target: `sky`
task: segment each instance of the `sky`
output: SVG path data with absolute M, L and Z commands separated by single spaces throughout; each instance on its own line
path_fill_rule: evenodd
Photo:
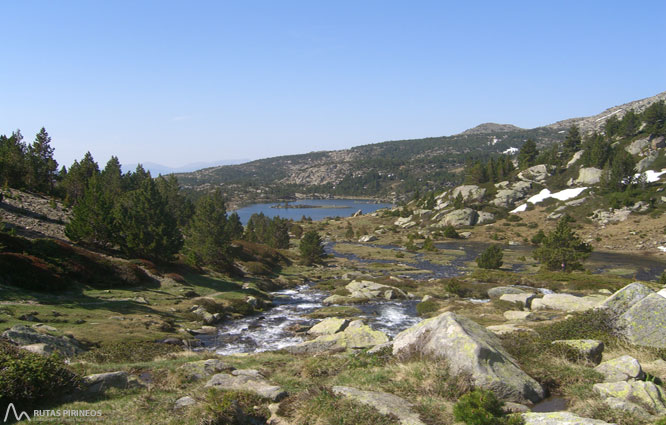
M 344 148 L 375 142 L 455 134 L 484 122 L 510 123 L 527 129 L 572 117 L 594 115 L 609 107 L 666 91 L 666 33 L 663 29 L 665 1 L 486 1 L 237 1 L 87 1 L 0 1 L 4 27 L 0 48 L 3 64 L 0 68 L 0 135 L 19 129 L 29 142 L 43 125 L 50 134 L 58 163 L 68 166 L 89 151 L 103 165 L 114 154 L 124 163 L 151 162 L 174 166 L 203 161 L 248 159 Z

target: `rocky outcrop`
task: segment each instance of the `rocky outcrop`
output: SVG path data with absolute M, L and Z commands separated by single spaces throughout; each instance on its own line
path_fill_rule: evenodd
M 315 325 L 307 331 L 308 334 L 316 336 L 327 335 L 331 335 L 342 331 L 349 325 L 349 320 L 339 318 L 331 317 L 323 320 Z
M 609 399 L 620 400 L 625 403 L 615 404 L 623 410 L 635 410 L 635 406 L 642 408 L 647 413 L 660 416 L 666 414 L 666 393 L 658 386 L 651 382 L 637 381 L 634 380 L 630 381 L 624 381 L 594 384 L 593 389 L 599 396 L 605 399 Z
M 220 373 L 213 376 L 205 385 L 206 388 L 215 388 L 225 390 L 233 390 L 248 391 L 273 401 L 279 401 L 288 394 L 280 387 L 267 382 L 264 377 L 257 373 L 242 373 L 243 370 L 234 371 L 235 375 L 224 373 Z
M 86 387 L 86 392 L 92 394 L 102 393 L 110 388 L 126 389 L 129 388 L 143 386 L 135 378 L 131 378 L 127 372 L 123 371 L 118 371 L 116 372 L 110 372 L 90 375 L 83 377 L 83 383 Z
M 617 291 L 605 300 L 599 307 L 606 310 L 612 317 L 619 317 L 631 308 L 634 304 L 653 293 L 653 291 L 639 282 L 634 282 Z
M 541 183 L 545 181 L 550 174 L 547 166 L 543 164 L 539 164 L 526 169 L 518 174 L 517 177 L 521 180 L 529 182 L 534 182 Z
M 567 163 L 566 168 L 568 168 L 575 164 L 578 160 L 579 161 L 585 151 L 581 150 L 579 151 L 578 151 L 573 155 L 571 160 Z
M 648 138 L 643 138 L 634 141 L 624 149 L 629 153 L 633 155 L 637 155 L 642 152 L 645 148 L 649 147 L 651 144 Z
M 488 296 L 493 299 L 498 298 L 505 294 L 523 294 L 527 293 L 525 290 L 518 288 L 510 286 L 502 286 L 498 287 L 495 287 L 488 290 Z
M 657 152 L 651 152 L 651 153 L 646 156 L 646 157 L 642 159 L 636 164 L 635 169 L 637 172 L 641 173 L 649 169 L 651 165 L 655 162 L 658 157 L 658 156 Z
M 448 312 L 422 322 L 396 335 L 393 346 L 393 354 L 399 358 L 408 358 L 414 355 L 445 359 L 453 374 L 468 374 L 475 386 L 492 390 L 502 398 L 519 402 L 536 402 L 544 398 L 544 391 L 538 383 L 521 370 L 514 359 L 505 351 L 497 337 L 483 327 L 469 319 Z
M 655 150 L 660 149 L 666 147 L 666 137 L 662 136 L 654 137 L 651 141 L 651 148 Z
M 179 411 L 187 408 L 196 404 L 196 400 L 193 398 L 189 396 L 185 396 L 180 398 L 174 403 L 173 411 Z
M 365 325 L 360 319 L 352 322 L 343 330 L 333 334 L 322 335 L 313 340 L 308 341 L 292 346 L 284 348 L 285 350 L 295 354 L 311 354 L 332 351 L 339 351 L 365 349 L 377 346 L 388 342 L 388 337 L 382 331 L 373 330 L 370 326 Z
M 402 217 L 397 219 L 394 223 L 397 226 L 405 229 L 413 227 L 417 225 L 418 224 L 414 221 L 413 216 L 408 216 L 410 217 Z
M 522 293 L 518 294 L 507 294 L 501 295 L 499 299 L 502 301 L 519 304 L 522 308 L 530 308 L 533 300 L 537 297 L 533 294 L 529 293 Z
M 604 382 L 611 382 L 624 381 L 632 379 L 643 379 L 645 375 L 639 362 L 635 358 L 625 355 L 620 357 L 606 361 L 598 365 L 594 370 L 604 376 Z
M 478 217 L 476 225 L 481 225 L 491 223 L 495 221 L 495 217 L 494 214 L 488 212 L 480 211 L 478 213 Z
M 445 227 L 450 225 L 454 227 L 468 226 L 472 226 L 476 224 L 479 216 L 477 211 L 470 208 L 464 208 L 452 211 L 444 216 L 437 226 L 441 227 Z
M 66 357 L 73 357 L 85 351 L 83 344 L 74 338 L 66 335 L 62 336 L 52 335 L 42 328 L 41 331 L 22 325 L 16 325 L 2 333 L 3 337 L 20 346 L 24 347 L 30 351 L 42 354 L 49 355 L 56 352 Z
M 482 200 L 487 190 L 475 185 L 463 185 L 457 187 L 453 189 L 451 196 L 455 200 L 460 194 L 463 200 L 467 202 L 477 202 Z
M 603 172 L 603 170 L 597 168 L 591 167 L 586 168 L 580 168 L 578 177 L 575 181 L 576 184 L 581 185 L 594 185 L 600 183 Z
M 530 191 L 532 185 L 530 182 L 526 182 L 522 181 L 515 184 L 510 188 L 506 188 L 498 190 L 495 197 L 492 202 L 493 205 L 500 207 L 508 208 L 512 206 L 517 202 L 524 199 Z
M 401 425 L 425 425 L 420 419 L 418 413 L 413 411 L 411 403 L 395 395 L 383 392 L 369 391 L 365 391 L 350 387 L 340 386 L 333 386 L 333 393 L 337 395 L 349 398 L 359 403 L 373 407 L 380 413 L 384 415 L 392 415 L 398 418 Z
M 531 307 L 532 310 L 554 310 L 568 312 L 580 312 L 589 310 L 595 308 L 606 299 L 603 296 L 595 295 L 580 297 L 568 294 L 546 294 L 543 298 L 539 298 L 532 300 Z
M 359 238 L 358 242 L 363 243 L 365 243 L 375 241 L 378 239 L 376 236 L 372 235 L 364 235 Z

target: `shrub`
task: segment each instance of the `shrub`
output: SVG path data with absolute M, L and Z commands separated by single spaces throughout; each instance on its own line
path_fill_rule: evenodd
M 423 244 L 423 248 L 425 251 L 429 251 L 432 252 L 437 251 L 437 249 L 432 240 L 430 237 L 426 237 Z
M 491 245 L 482 253 L 476 258 L 477 265 L 481 268 L 488 269 L 498 269 L 502 266 L 503 262 L 503 252 L 502 248 L 498 245 Z
M 320 263 L 325 255 L 322 239 L 317 232 L 312 230 L 305 233 L 300 243 L 299 249 L 301 257 L 301 261 L 306 265 L 311 265 L 315 263 Z
M 543 230 L 539 230 L 531 239 L 531 243 L 535 245 L 539 245 L 543 242 L 546 237 L 546 236 Z
M 663 272 L 660 277 L 659 282 L 662 285 L 666 285 L 666 272 Z
M 55 395 L 73 391 L 79 386 L 80 378 L 66 367 L 60 358 L 54 355 L 47 357 L 20 349 L 8 343 L 0 341 L 0 393 L 0 409 L 4 413 L 8 404 L 13 403 L 18 411 L 34 407 L 34 403 L 46 401 Z
M 416 305 L 416 310 L 420 317 L 421 316 L 425 316 L 431 313 L 438 311 L 439 307 L 437 303 L 435 301 L 431 300 L 426 300 L 428 301 L 421 302 Z
M 206 402 L 207 418 L 202 421 L 201 424 L 214 425 L 248 425 L 266 422 L 270 416 L 270 412 L 265 406 L 268 400 L 264 399 L 257 395 L 252 393 L 241 391 L 221 391 L 212 389 L 207 393 Z
M 582 269 L 582 261 L 589 256 L 592 249 L 590 245 L 580 240 L 578 236 L 572 229 L 569 224 L 572 219 L 568 216 L 564 216 L 558 223 L 556 229 L 548 234 L 544 239 L 540 247 L 535 250 L 533 255 L 535 259 L 541 262 L 546 269 L 551 270 L 560 270 L 568 272 L 573 270 Z
M 151 361 L 158 357 L 174 352 L 181 351 L 181 348 L 175 345 L 152 342 L 124 342 L 120 343 L 105 343 L 91 350 L 80 355 L 79 359 L 95 363 L 126 363 Z
M 453 411 L 455 419 L 469 425 L 501 425 L 520 424 L 521 420 L 517 417 L 508 416 L 502 409 L 503 403 L 490 391 L 477 389 L 462 396 L 454 406 Z
M 461 238 L 457 231 L 455 229 L 452 225 L 447 225 L 443 230 L 443 234 L 445 238 L 459 239 Z

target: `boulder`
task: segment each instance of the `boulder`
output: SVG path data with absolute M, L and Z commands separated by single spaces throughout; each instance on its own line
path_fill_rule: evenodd
M 175 403 L 173 409 L 176 411 L 184 409 L 195 404 L 196 404 L 196 400 L 193 398 L 189 396 L 179 398 Z
M 563 411 L 557 412 L 537 413 L 535 412 L 523 413 L 522 417 L 525 421 L 524 425 L 614 425 L 614 424 L 599 420 L 581 417 L 569 412 Z
M 595 295 L 580 297 L 568 294 L 546 294 L 543 298 L 539 298 L 532 300 L 531 307 L 532 310 L 543 310 L 545 309 L 569 312 L 580 312 L 592 309 L 598 306 L 606 297 Z
M 213 376 L 205 385 L 206 388 L 215 388 L 225 390 L 233 390 L 248 391 L 273 401 L 278 401 L 287 396 L 287 394 L 281 387 L 271 384 L 262 377 L 258 377 L 242 374 L 232 375 L 225 373 L 220 373 Z
M 495 221 L 495 217 L 494 214 L 482 211 L 478 211 L 478 217 L 476 225 L 481 225 L 491 223 Z
M 116 372 L 112 372 L 89 375 L 83 378 L 83 382 L 87 387 L 87 393 L 101 393 L 110 388 L 127 389 L 130 385 L 129 376 L 127 372 L 123 371 L 118 371 Z
M 620 357 L 606 361 L 598 365 L 594 370 L 604 376 L 604 381 L 609 382 L 626 381 L 632 379 L 643 379 L 645 375 L 639 362 L 635 358 L 625 355 Z
M 408 216 L 410 217 L 402 217 L 397 219 L 394 223 L 396 226 L 407 229 L 416 226 L 417 224 L 418 223 L 414 222 L 412 216 Z
M 666 393 L 658 386 L 652 382 L 638 381 L 622 381 L 618 382 L 611 382 L 594 384 L 593 389 L 600 397 L 605 398 L 611 397 L 629 402 L 638 405 L 653 414 L 660 415 L 666 415 Z
M 347 296 L 339 295 L 334 294 L 326 298 L 321 303 L 326 306 L 333 305 L 344 304 L 348 304 L 356 302 L 362 302 L 367 299 L 355 299 Z
M 617 291 L 605 300 L 599 307 L 605 309 L 612 317 L 619 317 L 631 308 L 636 303 L 654 292 L 651 289 L 638 282 L 634 282 L 624 287 Z
M 556 340 L 551 342 L 553 345 L 562 347 L 576 359 L 582 359 L 598 365 L 601 361 L 604 348 L 603 342 L 596 340 Z
M 295 354 L 299 354 L 303 353 L 310 354 L 331 351 L 339 351 L 365 349 L 387 343 L 389 339 L 383 332 L 374 330 L 369 326 L 364 324 L 359 319 L 350 323 L 344 331 L 333 334 L 326 335 L 322 335 L 313 340 L 308 341 L 292 346 L 284 348 L 285 350 Z
M 501 286 L 499 287 L 495 287 L 488 290 L 488 295 L 491 299 L 498 298 L 505 294 L 524 294 L 527 292 L 519 288 L 508 286 Z
M 531 182 L 518 182 L 510 188 L 502 189 L 497 191 L 495 198 L 492 202 L 495 206 L 501 207 L 508 208 L 513 205 L 517 202 L 525 198 L 529 192 L 531 188 Z
M 652 138 L 651 144 L 651 148 L 655 150 L 660 149 L 666 147 L 666 137 L 662 136 L 660 136 L 653 139 Z
M 210 359 L 208 360 L 203 360 L 186 363 L 179 367 L 179 369 L 185 377 L 191 380 L 199 380 L 211 375 L 221 372 L 234 370 L 235 368 L 217 359 Z
M 203 324 L 208 325 L 212 325 L 218 323 L 221 319 L 220 314 L 212 314 L 207 311 L 201 306 L 198 306 L 191 312 L 195 315 L 200 318 Z
M 363 213 L 361 209 L 357 210 L 352 216 L 353 217 L 359 217 L 363 215 Z
M 393 346 L 393 354 L 399 358 L 407 358 L 413 355 L 445 359 L 453 374 L 465 373 L 470 376 L 475 386 L 491 390 L 503 399 L 519 402 L 537 402 L 544 398 L 544 391 L 538 383 L 519 368 L 516 362 L 505 350 L 496 336 L 475 322 L 451 312 L 447 312 L 422 322 L 396 335 Z
M 527 311 L 504 311 L 503 315 L 507 321 L 526 321 L 533 320 L 534 316 L 534 313 Z
M 42 329 L 43 333 L 37 330 L 23 325 L 16 325 L 2 333 L 3 337 L 20 346 L 29 347 L 25 349 L 49 355 L 55 352 L 57 352 L 66 357 L 73 357 L 85 351 L 85 349 L 81 342 L 70 336 L 63 336 L 51 335 L 47 333 Z
M 641 173 L 649 169 L 650 167 L 655 161 L 658 157 L 658 155 L 656 152 L 652 152 L 644 158 L 642 159 L 636 164 L 635 169 L 638 173 Z
M 617 321 L 617 326 L 621 334 L 630 342 L 637 345 L 655 348 L 666 348 L 666 299 L 656 293 L 653 293 L 633 304 Z
M 333 393 L 337 395 L 349 398 L 359 403 L 373 407 L 380 413 L 384 415 L 392 415 L 398 418 L 401 425 L 425 425 L 420 419 L 418 414 L 412 410 L 412 404 L 405 400 L 397 396 L 385 392 L 369 391 L 360 390 L 352 387 L 338 386 L 333 386 Z
M 307 331 L 308 334 L 317 336 L 324 335 L 331 335 L 342 331 L 346 328 L 349 323 L 349 320 L 339 318 L 331 317 L 322 320 Z
M 648 138 L 643 138 L 634 141 L 624 149 L 632 155 L 637 155 L 643 151 L 646 148 L 651 145 L 651 144 Z
M 374 299 L 378 298 L 389 299 L 404 299 L 409 298 L 405 292 L 398 288 L 365 280 L 359 281 L 355 280 L 346 285 L 346 289 L 350 292 L 350 298 L 361 299 Z
M 451 196 L 455 200 L 460 193 L 464 201 L 481 201 L 487 190 L 475 185 L 463 185 L 457 187 L 453 189 Z
M 365 236 L 361 236 L 358 241 L 361 243 L 365 243 L 375 241 L 378 239 L 376 236 L 372 235 L 363 235 Z
M 545 181 L 549 175 L 548 167 L 543 164 L 539 164 L 522 171 L 516 176 L 521 180 L 530 182 L 531 181 L 540 183 Z
M 520 304 L 524 308 L 530 308 L 532 301 L 536 298 L 535 294 L 527 293 L 520 294 L 506 294 L 502 295 L 499 299 L 507 302 Z
M 516 332 L 522 332 L 533 333 L 537 332 L 530 328 L 513 324 L 502 324 L 500 325 L 495 325 L 487 326 L 486 329 L 492 332 L 497 335 L 504 335 Z
M 440 227 L 445 227 L 450 225 L 454 227 L 467 226 L 472 226 L 476 224 L 478 220 L 478 213 L 474 210 L 470 208 L 465 208 L 461 209 L 454 210 L 449 213 L 445 215 L 438 225 Z
M 586 168 L 580 168 L 578 177 L 575 181 L 575 184 L 584 185 L 594 185 L 600 183 L 603 172 L 603 170 L 597 168 L 591 167 Z

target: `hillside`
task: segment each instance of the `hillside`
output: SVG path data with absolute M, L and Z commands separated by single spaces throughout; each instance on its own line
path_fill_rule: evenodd
M 564 131 L 574 124 L 578 125 L 583 133 L 601 129 L 607 118 L 614 115 L 622 117 L 627 110 L 634 109 L 639 113 L 655 102 L 666 98 L 665 92 L 655 96 L 611 108 L 593 117 L 574 118 L 534 129 L 524 129 L 508 124 L 485 123 L 456 135 L 407 140 L 400 140 L 364 145 L 345 150 L 312 152 L 305 154 L 268 158 L 242 164 L 208 168 L 189 173 L 176 174 L 181 185 L 195 195 L 219 187 L 224 191 L 232 206 L 245 203 L 299 197 L 360 196 L 386 199 L 395 201 L 408 198 L 414 191 L 426 192 L 461 183 L 460 171 L 469 160 L 481 159 L 500 154 L 510 148 L 520 148 L 527 139 L 533 138 L 541 148 L 564 140 Z

